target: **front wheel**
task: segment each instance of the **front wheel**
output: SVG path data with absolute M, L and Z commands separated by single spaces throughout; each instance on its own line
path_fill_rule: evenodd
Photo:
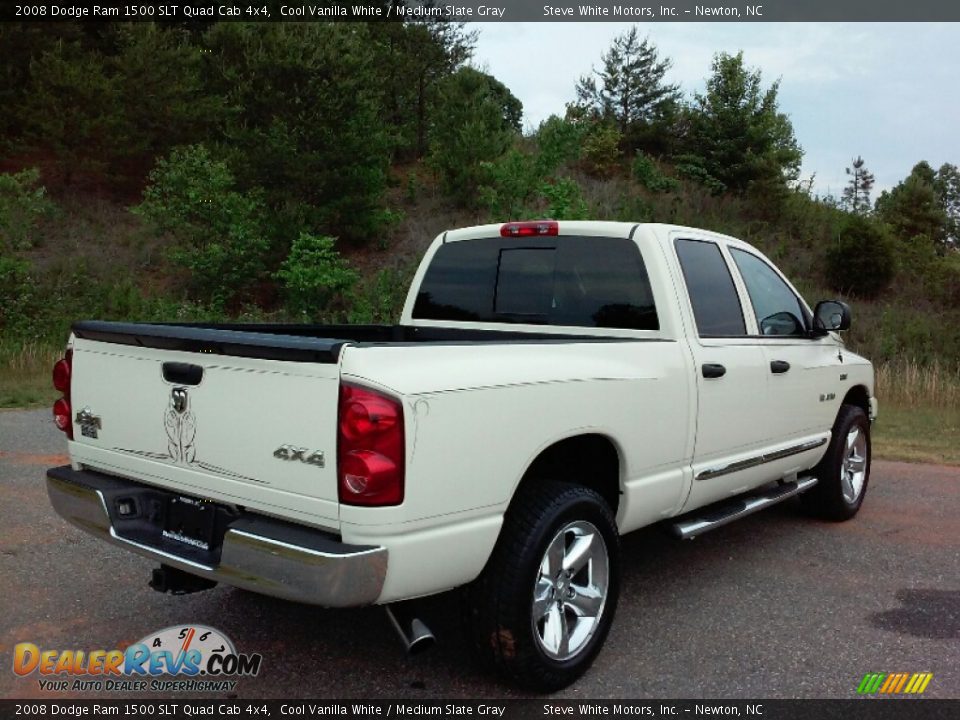
M 870 425 L 866 413 L 858 406 L 842 405 L 834 425 L 831 440 L 825 455 L 814 471 L 819 483 L 801 497 L 804 507 L 812 514 L 829 520 L 840 521 L 852 518 L 860 510 L 869 482 L 871 455 Z
M 507 513 L 501 535 L 484 572 L 468 590 L 468 618 L 475 648 L 481 657 L 514 682 L 537 691 L 554 691 L 569 685 L 587 670 L 602 646 L 611 625 L 619 593 L 619 539 L 613 515 L 604 500 L 591 489 L 559 482 L 543 482 L 521 489 Z

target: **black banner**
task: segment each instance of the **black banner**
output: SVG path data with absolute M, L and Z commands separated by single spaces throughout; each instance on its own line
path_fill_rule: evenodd
M 756 718 L 760 720 L 920 720 L 944 720 L 960 716 L 960 700 L 889 700 L 869 699 L 847 700 L 628 700 L 552 700 L 548 698 L 537 700 L 288 700 L 154 700 L 148 699 L 112 700 L 0 700 L 0 720 L 9 718 L 156 717 L 178 720 L 189 718 L 348 718 L 356 717 L 410 719 L 430 717 L 458 717 L 508 719 L 605 717 L 610 718 L 685 719 L 704 718 Z
M 271 0 L 249 0 L 245 2 L 102 2 L 90 4 L 69 0 L 58 2 L 39 0 L 32 2 L 0 2 L 0 21 L 72 21 L 115 22 L 247 21 L 274 22 L 447 20 L 477 22 L 776 22 L 799 21 L 864 21 L 875 22 L 960 21 L 960 3 L 936 0 L 756 0 L 723 2 L 719 0 L 647 0 L 567 2 L 563 0 L 333 0 L 278 2 Z

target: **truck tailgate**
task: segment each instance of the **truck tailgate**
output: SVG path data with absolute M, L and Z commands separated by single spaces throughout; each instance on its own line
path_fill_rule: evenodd
M 336 473 L 336 428 L 339 379 L 339 346 L 333 349 L 327 362 L 270 359 L 185 350 L 153 347 L 94 339 L 77 335 L 73 344 L 72 405 L 75 419 L 71 456 L 72 462 L 189 494 L 299 520 L 324 528 L 339 529 Z

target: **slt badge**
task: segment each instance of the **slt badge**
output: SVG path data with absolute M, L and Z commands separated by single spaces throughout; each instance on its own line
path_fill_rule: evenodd
M 291 461 L 297 460 L 303 463 L 319 467 L 325 467 L 325 460 L 323 451 L 316 451 L 309 455 L 305 454 L 309 452 L 308 448 L 302 448 L 286 444 L 277 448 L 273 453 L 274 457 L 282 460 Z

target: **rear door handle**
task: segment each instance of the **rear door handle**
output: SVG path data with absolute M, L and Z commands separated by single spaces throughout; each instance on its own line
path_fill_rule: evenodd
M 726 368 L 722 364 L 710 363 L 702 364 L 702 374 L 704 378 L 719 378 L 724 376 L 726 372 Z
M 780 360 L 775 360 L 770 362 L 770 368 L 772 373 L 779 374 L 786 373 L 790 368 L 789 362 Z

